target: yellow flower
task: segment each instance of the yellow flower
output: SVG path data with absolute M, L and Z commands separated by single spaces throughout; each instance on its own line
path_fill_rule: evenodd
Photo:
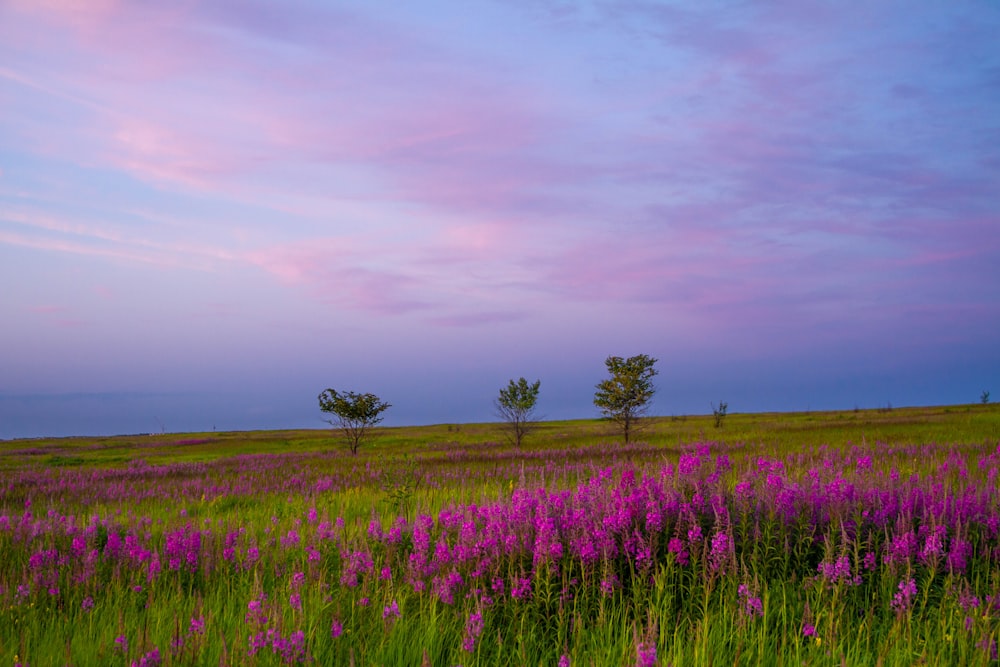
M 822 639 L 818 636 L 816 637 L 815 638 L 815 642 L 816 646 L 820 646 L 822 642 Z
M 945 634 L 944 637 L 946 641 L 946 642 L 950 642 L 952 639 L 952 638 L 951 634 Z

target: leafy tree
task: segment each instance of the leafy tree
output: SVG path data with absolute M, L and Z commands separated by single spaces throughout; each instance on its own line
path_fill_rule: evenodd
M 618 424 L 622 429 L 626 445 L 632 432 L 639 425 L 641 417 L 645 415 L 655 390 L 651 380 L 658 372 L 654 367 L 657 359 L 641 354 L 625 359 L 615 356 L 609 356 L 605 362 L 611 377 L 597 384 L 594 403 L 601 411 L 605 418 Z
M 383 420 L 381 413 L 392 406 L 371 393 L 340 392 L 328 388 L 318 396 L 320 410 L 333 416 L 327 420 L 334 427 L 340 429 L 353 455 L 357 455 L 358 446 L 370 435 L 371 429 Z
M 720 401 L 718 408 L 713 404 L 711 404 L 714 420 L 714 424 L 716 428 L 722 428 L 725 417 L 727 416 L 728 404 L 725 402 Z
M 518 381 L 510 380 L 508 386 L 500 390 L 499 396 L 494 402 L 496 414 L 506 422 L 511 437 L 516 447 L 520 448 L 523 438 L 531 429 L 532 425 L 536 422 L 535 411 L 540 385 L 539 379 L 531 384 L 522 376 Z

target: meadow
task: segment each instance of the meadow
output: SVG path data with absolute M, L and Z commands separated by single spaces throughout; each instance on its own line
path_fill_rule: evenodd
M 0 442 L 0 665 L 465 665 L 997 665 L 1000 628 L 1000 409 L 996 404 L 787 414 L 730 414 L 718 429 L 709 415 L 652 419 L 636 441 L 624 447 L 610 424 L 594 420 L 540 423 L 520 450 L 507 444 L 498 423 L 383 429 L 353 457 L 331 431 L 172 434 Z

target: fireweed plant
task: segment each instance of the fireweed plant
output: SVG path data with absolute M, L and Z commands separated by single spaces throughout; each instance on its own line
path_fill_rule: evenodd
M 700 442 L 667 448 L 639 443 L 531 451 L 469 446 L 366 459 L 339 453 L 240 455 L 205 463 L 147 464 L 138 459 L 123 467 L 42 467 L 28 463 L 4 470 L 0 492 L 0 664 L 34 665 L 623 665 L 784 664 L 832 665 L 999 664 L 1000 612 L 1000 444 L 872 444 L 783 452 L 761 445 Z M 412 497 L 403 510 L 384 482 L 402 476 Z

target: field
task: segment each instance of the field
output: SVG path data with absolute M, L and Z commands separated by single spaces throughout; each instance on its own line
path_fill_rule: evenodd
M 384 429 L 354 457 L 329 431 L 173 434 L 0 442 L 0 665 L 465 665 L 997 665 L 1000 632 L 1000 407 L 993 405 L 730 416 L 716 429 L 710 416 L 661 418 L 651 421 L 636 443 L 621 445 L 610 424 L 597 421 L 540 423 L 520 451 L 507 444 L 497 423 Z

